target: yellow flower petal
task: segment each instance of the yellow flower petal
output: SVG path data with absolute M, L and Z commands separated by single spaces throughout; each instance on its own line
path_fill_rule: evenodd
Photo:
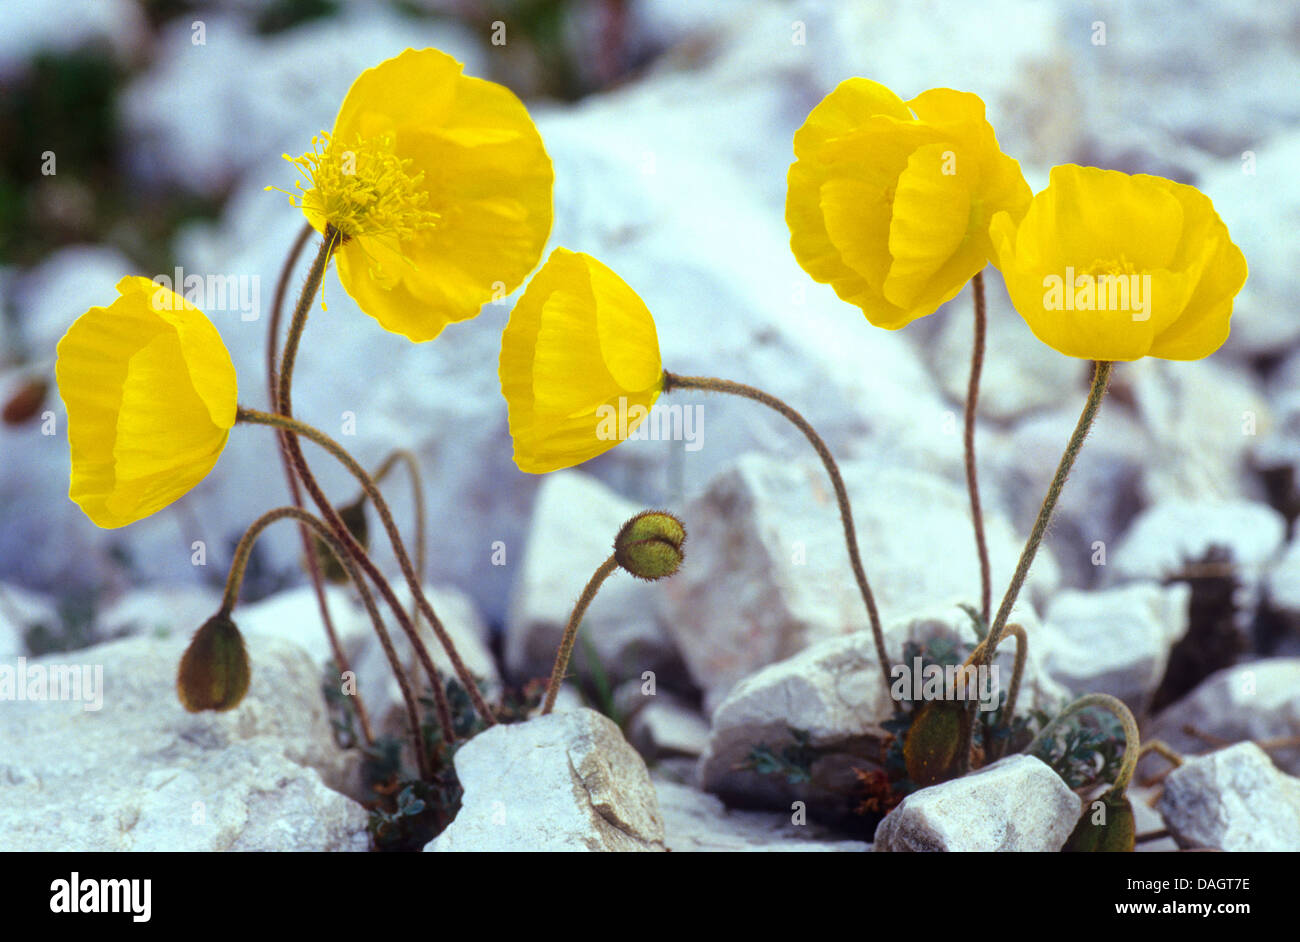
M 1196 189 L 1157 177 L 1070 166 L 1053 168 L 1049 187 L 1036 196 L 1018 227 L 1006 212 L 995 217 L 989 228 L 1011 299 L 1037 338 L 1066 355 L 1095 360 L 1120 361 L 1149 356 L 1188 360 L 1209 355 L 1227 339 L 1233 299 L 1246 279 L 1246 263 L 1208 199 Z
M 538 262 L 551 229 L 553 170 L 543 143 L 524 105 L 504 86 L 462 74 L 463 64 L 435 49 L 408 50 L 359 76 L 346 96 L 323 153 L 296 162 L 313 179 L 297 201 L 319 232 L 332 225 L 345 239 L 337 254 L 340 281 L 361 308 L 386 328 L 419 343 L 435 338 L 447 324 L 476 316 L 484 304 L 516 289 Z
M 146 517 L 183 496 L 211 470 L 223 448 L 236 411 L 237 383 L 233 365 L 216 329 L 201 312 L 178 295 L 143 278 L 125 278 L 117 285 L 120 296 L 109 308 L 91 308 L 71 326 L 57 348 L 56 379 L 67 410 L 72 466 L 70 496 L 99 527 L 116 528 Z
M 1063 165 L 1052 168 L 1048 188 L 1041 203 L 1044 225 L 1048 227 L 1062 256 L 1073 259 L 1080 265 L 1090 264 L 1094 259 L 1125 259 L 1135 268 L 1150 270 L 1167 266 L 1173 258 L 1182 229 L 1183 211 L 1179 201 L 1162 187 L 1149 185 L 1153 178 L 1072 165 Z
M 612 448 L 643 421 L 660 393 L 662 368 L 653 320 L 641 299 L 615 273 L 590 256 L 558 247 L 527 287 L 512 312 L 503 337 L 499 371 L 514 447 L 514 459 L 521 471 L 543 473 L 579 464 Z
M 796 260 L 817 281 L 830 284 L 841 298 L 860 307 L 873 325 L 894 330 L 932 312 L 955 295 L 996 254 L 986 228 L 995 212 L 1005 211 L 1018 221 L 1032 196 L 1016 162 L 1001 153 L 978 96 L 946 89 L 933 89 L 906 103 L 879 84 L 855 78 L 840 85 L 813 110 L 794 138 L 795 161 L 787 177 L 786 219 Z
M 910 308 L 929 282 L 958 250 L 966 239 L 971 205 L 971 194 L 966 175 L 944 172 L 945 154 L 952 153 L 948 145 L 940 143 L 920 147 L 911 154 L 907 167 L 899 177 L 889 227 L 888 249 L 889 271 L 883 285 L 883 293 L 890 302 L 904 308 Z M 983 259 L 978 259 L 976 271 L 983 266 Z

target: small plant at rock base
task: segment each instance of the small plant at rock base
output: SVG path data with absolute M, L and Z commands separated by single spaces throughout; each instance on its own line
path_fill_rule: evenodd
M 741 770 L 752 771 L 762 775 L 783 775 L 790 786 L 810 782 L 812 778 L 811 767 L 817 756 L 817 750 L 811 745 L 809 732 L 790 728 L 789 735 L 792 741 L 787 745 L 779 747 L 779 751 L 768 745 L 762 744 L 752 747 L 747 757 L 737 768 Z
M 1073 723 L 1064 724 L 1038 745 L 1037 754 L 1058 773 L 1071 789 L 1085 788 L 1098 782 L 1112 780 L 1117 773 L 1123 758 L 1124 750 L 1123 726 L 1111 713 L 1100 710 L 1089 710 L 1079 714 Z M 1033 715 L 1041 731 L 1049 725 L 1050 717 L 1042 710 L 1034 710 Z
M 1132 852 L 1136 842 L 1136 825 L 1131 803 L 1126 794 L 1140 755 L 1139 735 L 1136 720 L 1123 702 L 1108 694 L 1088 694 L 1073 701 L 1045 725 L 1025 751 L 1050 763 L 1070 784 L 1070 775 L 1076 775 L 1092 764 L 1090 760 L 1095 755 L 1101 763 L 1095 775 L 1081 785 L 1109 778 L 1113 783 L 1105 793 L 1088 804 L 1062 849 L 1068 852 Z M 1101 710 L 1120 726 L 1119 737 L 1090 735 L 1081 717 L 1089 710 Z M 1118 762 L 1113 761 L 1117 743 L 1121 749 Z M 1050 757 L 1059 755 L 1060 767 L 1049 761 Z

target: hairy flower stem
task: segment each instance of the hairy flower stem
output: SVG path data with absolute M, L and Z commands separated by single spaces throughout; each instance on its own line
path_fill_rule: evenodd
M 302 453 L 297 434 L 303 434 L 330 451 L 344 463 L 363 486 L 382 521 L 415 604 L 431 626 L 475 708 L 487 725 L 495 725 L 495 718 L 437 615 L 428 600 L 386 503 L 364 470 L 342 447 L 310 426 L 298 426 L 292 418 L 291 391 L 292 375 L 298 349 L 315 293 L 319 289 L 333 250 L 343 241 L 337 230 L 327 225 L 322 243 L 297 302 L 289 329 L 281 362 L 277 402 L 279 416 L 292 424 L 278 426 L 290 433 L 284 436 L 287 449 L 298 476 L 325 518 L 347 548 L 386 595 L 391 594 L 391 588 L 343 523 L 316 481 Z M 445 706 L 445 694 L 440 685 L 433 691 L 439 703 Z M 455 730 L 449 728 L 444 731 L 449 743 L 455 741 Z M 411 624 L 403 612 L 400 621 Z M 418 638 L 412 625 L 413 644 Z
M 887 689 L 891 688 L 893 681 L 885 646 L 881 621 L 859 552 L 849 496 L 836 463 L 827 445 L 802 415 L 783 401 L 757 388 L 734 382 L 715 378 L 680 376 L 664 371 L 662 391 L 666 394 L 673 389 L 693 389 L 737 395 L 760 403 L 776 411 L 797 427 L 805 436 L 821 459 L 833 486 L 844 530 L 847 548 L 854 575 L 866 608 L 875 643 L 877 656 Z
M 571 613 L 559 646 L 548 685 L 541 715 L 546 715 L 552 712 L 559 690 L 563 682 L 577 637 L 582 618 L 605 580 L 619 566 L 615 556 L 611 555 L 596 571 L 588 582 Z
M 356 477 L 374 507 L 395 547 L 400 543 L 395 522 L 384 498 L 363 468 L 341 445 L 315 428 L 283 415 L 275 415 L 239 407 L 236 420 L 286 429 L 295 433 L 288 440 L 297 470 L 308 492 L 340 540 L 379 589 L 411 641 L 430 679 L 447 742 L 455 741 L 454 727 L 449 726 L 450 714 L 436 668 L 416 629 L 388 584 L 363 547 L 357 542 L 326 498 L 304 461 L 296 436 L 307 438 L 332 454 Z M 420 592 L 420 610 L 437 634 L 462 685 L 486 723 L 493 726 L 495 718 L 441 623 Z M 414 592 L 419 586 L 413 571 L 404 573 Z M 405 567 L 411 566 L 403 551 L 401 558 L 406 559 Z
M 340 234 L 331 226 L 327 226 L 319 249 L 313 261 L 303 288 L 295 305 L 287 335 L 283 355 L 279 366 L 278 388 L 274 405 L 278 413 L 288 416 L 292 416 L 291 399 L 292 378 L 299 346 L 316 292 L 320 287 L 333 251 L 341 242 Z
M 424 492 L 418 459 L 410 450 L 398 448 L 393 451 L 372 475 L 375 485 L 380 486 L 391 470 L 400 460 L 407 468 L 411 481 L 413 505 L 415 518 L 415 568 L 422 578 L 426 571 L 427 543 L 426 533 Z M 418 624 L 419 614 L 418 603 L 413 600 L 411 619 Z
M 1181 766 L 1185 761 L 1184 757 L 1161 740 L 1151 740 L 1143 744 L 1138 754 L 1139 760 L 1149 752 L 1154 752 L 1164 758 L 1175 767 Z
M 1026 663 L 1028 643 L 1027 634 L 1021 625 L 1013 623 L 1007 625 L 1003 637 L 1010 634 L 1016 638 L 1016 645 L 1012 678 L 1003 711 L 1003 725 L 1009 730 L 1013 723 L 1016 705 Z M 962 666 L 977 666 L 984 661 L 988 643 L 986 639 L 978 644 Z M 987 758 L 992 759 L 997 757 L 990 743 Z
M 1087 400 L 1057 468 L 1007 590 L 987 634 L 988 645 L 985 650 L 984 662 L 988 663 L 1000 640 L 1012 608 L 1018 597 L 1046 531 L 1065 483 L 1098 412 L 1113 370 L 1113 362 L 1099 361 L 1095 363 L 1094 377 Z M 958 773 L 963 774 L 969 767 L 974 711 L 973 704 L 966 709 L 966 719 L 963 725 L 963 739 L 958 757 Z
M 314 230 L 308 223 L 304 225 L 286 257 L 277 282 L 272 309 L 267 344 L 267 380 L 271 411 L 279 412 L 277 370 L 279 324 L 290 277 L 303 249 Z M 307 570 L 333 656 L 341 671 L 350 671 L 350 666 L 338 638 L 329 609 L 317 548 L 306 525 L 299 525 L 299 531 Z M 289 454 L 284 432 L 277 430 L 277 442 L 292 504 L 296 508 L 303 510 L 301 490 Z M 367 745 L 373 744 L 373 735 L 368 714 L 359 697 L 356 706 L 363 737 Z
M 1109 710 L 1119 719 L 1123 727 L 1125 738 L 1125 753 L 1112 787 L 1107 793 L 1117 796 L 1122 795 L 1130 782 L 1139 758 L 1139 735 L 1137 723 L 1131 712 L 1123 702 L 1108 694 L 1095 693 L 1079 697 L 1068 705 L 1042 729 L 1026 749 L 1026 754 L 1035 756 L 1044 745 L 1068 717 L 1084 709 L 1098 707 Z
M 222 614 L 229 615 L 237 603 L 246 567 L 256 540 L 267 527 L 281 519 L 292 518 L 303 528 L 315 532 L 328 547 L 357 589 L 401 690 L 413 739 L 413 745 L 418 769 L 425 780 L 432 779 L 433 770 L 425 748 L 417 702 L 408 677 L 394 648 L 370 590 L 351 557 L 331 531 L 321 520 L 298 507 L 281 507 L 265 513 L 247 528 L 236 548 L 225 586 L 221 609 Z M 362 702 L 359 691 L 352 695 L 360 715 Z
M 985 628 L 987 629 L 991 612 L 991 573 L 978 484 L 975 455 L 975 424 L 980 382 L 985 352 L 986 324 L 986 306 L 982 271 L 975 274 L 971 282 L 974 304 L 974 338 L 968 389 L 965 406 L 964 443 L 965 471 L 970 500 L 974 533 L 980 567 L 981 585 L 981 613 Z

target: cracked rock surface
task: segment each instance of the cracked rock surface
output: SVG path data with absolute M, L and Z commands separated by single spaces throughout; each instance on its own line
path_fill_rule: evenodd
M 477 735 L 457 751 L 454 764 L 465 794 L 455 821 L 426 847 L 425 851 L 664 851 L 664 828 L 656 793 L 645 764 L 611 720 L 584 707 L 571 712 L 555 713 L 518 724 L 495 726 Z
M 320 677 L 309 656 L 295 645 L 250 634 L 246 638 L 252 669 L 251 688 L 241 705 L 229 713 L 188 714 L 175 696 L 175 671 L 188 639 L 134 638 L 25 661 L 25 671 L 79 665 L 88 679 L 102 667 L 102 706 L 95 711 L 92 697 L 75 700 L 7 700 L 0 703 L 0 851 L 224 851 L 368 851 L 367 814 L 360 805 L 326 785 L 342 781 L 342 753 L 335 747 L 320 690 Z

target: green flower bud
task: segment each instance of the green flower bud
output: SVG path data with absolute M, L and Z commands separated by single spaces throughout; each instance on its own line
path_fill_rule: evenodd
M 1083 814 L 1062 849 L 1063 852 L 1134 852 L 1136 839 L 1136 823 L 1131 804 L 1126 795 L 1111 790 L 1086 806 Z M 1102 803 L 1102 808 L 1095 807 L 1098 801 Z
M 626 522 L 615 539 L 614 548 L 615 559 L 622 568 L 638 578 L 651 581 L 673 575 L 681 565 L 684 556 L 682 547 L 686 538 L 686 531 L 681 522 L 671 514 L 660 511 L 643 511 Z
M 921 788 L 951 779 L 955 776 L 964 707 L 960 702 L 933 700 L 924 703 L 916 714 L 905 737 L 903 751 L 909 778 Z
M 249 688 L 251 672 L 249 661 L 241 633 L 227 614 L 219 613 L 200 626 L 182 657 L 178 671 L 177 688 L 180 701 L 188 712 L 198 712 L 206 710 L 224 711 L 232 709 L 240 703 Z
M 368 533 L 368 519 L 365 512 L 366 498 L 363 494 L 356 502 L 336 509 L 340 518 L 357 543 L 364 549 L 369 550 Z M 317 535 L 312 535 L 316 556 L 321 568 L 322 575 L 328 582 L 341 585 L 350 582 L 347 570 L 341 565 L 327 543 Z

